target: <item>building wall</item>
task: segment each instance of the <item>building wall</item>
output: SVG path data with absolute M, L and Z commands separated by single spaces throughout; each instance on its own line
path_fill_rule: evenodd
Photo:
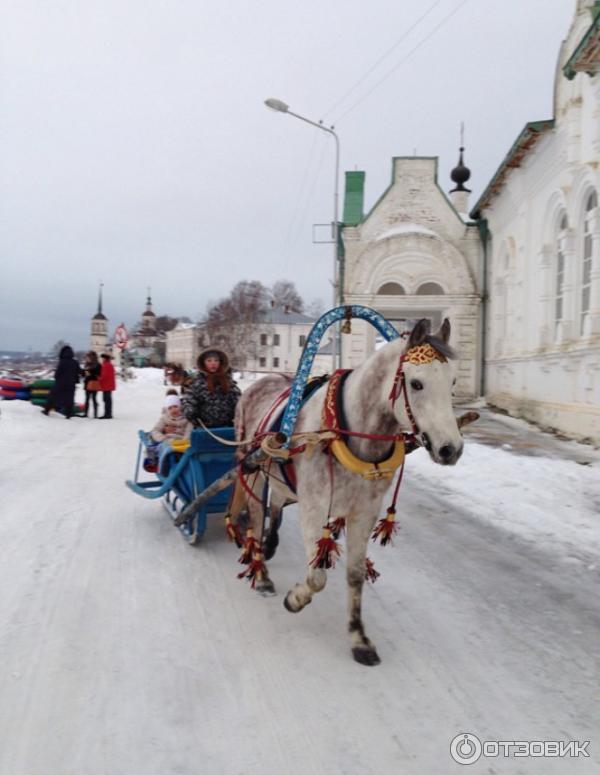
M 181 364 L 185 370 L 191 370 L 195 369 L 197 360 L 200 350 L 198 329 L 195 325 L 179 323 L 173 330 L 166 332 L 166 361 Z
M 511 171 L 502 189 L 482 211 L 492 235 L 489 260 L 489 307 L 486 328 L 488 346 L 485 367 L 486 394 L 489 401 L 511 412 L 573 436 L 600 442 L 600 207 L 589 208 L 590 202 L 600 197 L 600 75 L 579 74 L 570 82 L 562 75 L 562 66 L 591 22 L 589 14 L 579 12 L 560 53 L 555 82 L 555 123 L 525 158 L 520 167 Z M 589 281 L 589 305 L 584 299 L 585 275 Z
M 102 353 L 110 352 L 107 349 L 108 335 L 107 331 L 108 325 L 108 320 L 100 320 L 92 318 L 91 324 L 90 345 L 90 350 L 96 352 L 98 356 Z
M 373 307 L 390 319 L 401 331 L 410 329 L 417 318 L 428 317 L 435 328 L 448 316 L 452 327 L 451 344 L 458 350 L 456 397 L 469 398 L 478 395 L 480 384 L 480 302 L 482 249 L 477 226 L 465 215 L 461 215 L 437 184 L 437 158 L 400 157 L 393 160 L 392 183 L 368 215 L 358 225 L 343 227 L 345 258 L 344 301 Z M 345 367 L 356 367 L 374 350 L 376 333 L 366 322 L 353 321 L 351 335 L 342 337 L 342 362 Z M 456 198 L 462 213 L 466 208 L 466 194 Z M 437 293 L 422 293 L 431 283 L 440 287 Z M 390 293 L 390 282 L 400 286 L 404 293 Z
M 291 323 L 257 323 L 251 336 L 254 343 L 255 354 L 248 355 L 246 369 L 254 371 L 261 371 L 277 373 L 287 373 L 296 371 L 303 349 L 304 341 L 311 329 L 312 324 Z M 266 344 L 262 343 L 261 337 L 266 337 Z

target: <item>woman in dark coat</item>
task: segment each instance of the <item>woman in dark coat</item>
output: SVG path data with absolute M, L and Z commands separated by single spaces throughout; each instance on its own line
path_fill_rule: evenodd
M 76 385 L 79 381 L 80 367 L 74 356 L 73 349 L 68 345 L 64 345 L 60 351 L 58 365 L 55 371 L 54 380 L 56 381 L 50 391 L 43 414 L 48 415 L 51 409 L 58 409 L 63 411 L 67 419 L 70 419 L 73 414 L 75 391 Z
M 96 351 L 90 351 L 86 354 L 83 367 L 84 385 L 86 399 L 85 402 L 85 416 L 87 417 L 90 406 L 90 402 L 93 406 L 93 413 L 95 419 L 98 415 L 98 410 L 97 393 L 100 389 L 100 384 L 99 380 L 101 368 Z
M 200 354 L 197 362 L 199 373 L 182 397 L 183 411 L 184 416 L 196 427 L 218 427 L 233 426 L 235 408 L 241 394 L 240 389 L 232 378 L 227 356 L 223 351 L 211 348 Z

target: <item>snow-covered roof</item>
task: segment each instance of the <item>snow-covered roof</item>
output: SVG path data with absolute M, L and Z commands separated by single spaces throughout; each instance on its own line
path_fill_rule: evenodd
M 267 309 L 261 316 L 258 321 L 262 323 L 281 324 L 300 325 L 298 324 L 310 325 L 315 322 L 315 318 L 299 313 L 292 311 L 287 312 L 283 309 L 279 307 Z
M 392 237 L 410 233 L 413 234 L 421 234 L 435 237 L 439 236 L 435 232 L 421 225 L 414 223 L 403 223 L 388 230 L 377 237 L 375 241 L 378 241 Z

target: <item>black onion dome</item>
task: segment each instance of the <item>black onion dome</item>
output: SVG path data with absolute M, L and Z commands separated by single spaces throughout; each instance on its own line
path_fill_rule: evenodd
M 464 165 L 463 156 L 464 148 L 460 147 L 459 159 L 458 164 L 451 172 L 451 180 L 458 185 L 451 191 L 463 191 L 470 192 L 470 189 L 466 188 L 464 185 L 469 179 L 471 175 L 470 169 Z

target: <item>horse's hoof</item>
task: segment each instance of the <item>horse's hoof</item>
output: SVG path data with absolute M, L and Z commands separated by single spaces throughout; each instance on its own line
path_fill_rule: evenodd
M 260 580 L 256 584 L 256 591 L 263 596 L 271 596 L 276 594 L 276 592 L 274 584 L 270 578 Z
M 358 663 L 369 666 L 374 666 L 380 663 L 381 661 L 375 649 L 367 647 L 352 647 L 352 653 L 354 658 Z
M 292 605 L 291 598 L 295 590 L 290 590 L 285 597 L 283 602 L 284 606 L 289 612 L 293 613 L 297 613 L 301 611 L 307 604 L 311 602 L 312 598 L 310 598 L 302 605 Z

